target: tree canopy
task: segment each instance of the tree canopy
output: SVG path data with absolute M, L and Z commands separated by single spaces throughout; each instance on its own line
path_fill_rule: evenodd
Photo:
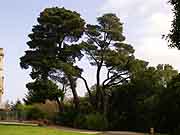
M 76 87 L 75 80 L 77 79 L 74 77 L 81 73 L 81 70 L 77 68 L 74 64 L 77 57 L 79 60 L 82 56 L 80 48 L 77 44 L 73 44 L 82 36 L 84 30 L 84 26 L 85 22 L 84 21 L 77 12 L 75 12 L 62 8 L 54 7 L 56 8 L 48 8 L 41 12 L 37 20 L 38 24 L 33 27 L 32 32 L 33 33 L 29 34 L 30 41 L 27 42 L 29 49 L 26 51 L 24 56 L 19 59 L 21 60 L 20 64 L 22 68 L 27 69 L 31 67 L 32 70 L 30 75 L 32 79 L 40 80 L 44 80 L 48 79 L 57 81 L 61 84 L 61 88 L 64 88 L 64 86 L 70 86 L 73 94 L 76 107 L 78 103 L 78 96 L 75 87 Z
M 135 59 L 134 55 L 134 51 L 133 47 L 125 42 L 125 37 L 123 34 L 123 25 L 120 21 L 120 20 L 116 15 L 111 13 L 107 13 L 97 18 L 97 23 L 99 23 L 94 25 L 90 24 L 86 24 L 85 35 L 87 39 L 87 40 L 83 41 L 84 48 L 83 48 L 88 58 L 91 65 L 97 67 L 96 74 L 96 106 L 101 110 L 103 110 L 103 106 L 105 106 L 105 99 L 104 99 L 109 92 L 109 88 L 115 85 L 120 85 L 126 82 L 130 77 L 131 72 L 132 74 L 133 67 L 134 65 L 144 61 L 142 61 Z M 103 68 L 107 69 L 107 74 L 105 78 L 105 79 L 100 78 Z

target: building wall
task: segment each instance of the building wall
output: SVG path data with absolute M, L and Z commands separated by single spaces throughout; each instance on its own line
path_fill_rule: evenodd
M 2 96 L 4 91 L 4 87 L 3 84 L 4 86 L 4 82 L 3 69 L 3 63 L 4 55 L 3 48 L 0 48 L 0 105 L 2 102 Z

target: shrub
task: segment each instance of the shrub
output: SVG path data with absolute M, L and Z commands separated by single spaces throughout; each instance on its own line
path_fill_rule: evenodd
M 80 101 L 79 113 L 84 114 L 88 114 L 94 112 L 95 110 L 91 104 L 89 100 L 90 99 L 86 97 L 82 97 L 81 96 Z
M 28 120 L 35 120 L 44 119 L 45 117 L 45 112 L 44 114 L 41 110 L 34 106 L 30 105 L 29 105 L 24 108 L 24 109 L 27 121 Z
M 87 127 L 87 129 L 94 130 L 106 130 L 108 127 L 108 122 L 105 116 L 99 113 L 93 113 L 95 114 L 90 114 L 86 116 L 86 122 L 85 123 Z
M 86 120 L 86 115 L 79 114 L 79 116 L 78 114 L 74 120 L 73 125 L 73 127 L 83 129 L 87 129 Z
M 169 131 L 169 134 L 172 135 L 176 135 L 180 134 L 180 125 L 176 126 L 178 127 L 173 127 L 175 128 L 171 131 Z
M 38 103 L 34 104 L 35 107 L 39 109 L 39 110 L 45 114 L 46 118 L 46 119 L 51 120 L 53 120 L 56 116 L 59 110 L 58 111 L 58 106 L 56 102 L 54 101 L 50 101 L 48 100 L 44 103 Z
M 62 125 L 69 126 L 73 127 L 73 122 L 76 117 L 76 113 L 69 111 L 67 112 L 60 112 L 56 117 L 56 124 L 61 124 Z
M 77 116 L 77 110 L 75 110 L 73 106 L 71 105 L 73 104 L 65 104 L 64 107 L 64 112 L 59 112 L 55 119 L 55 123 L 58 124 L 64 125 L 67 126 L 73 127 L 73 124 L 74 120 Z

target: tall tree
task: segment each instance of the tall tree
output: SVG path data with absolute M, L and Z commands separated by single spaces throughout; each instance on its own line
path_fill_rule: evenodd
M 76 108 L 78 107 L 79 101 L 76 89 L 76 76 L 81 74 L 81 70 L 76 66 L 74 64 L 78 58 L 79 60 L 82 56 L 79 45 L 73 43 L 79 40 L 83 33 L 84 29 L 84 25 L 85 23 L 78 13 L 62 8 L 54 7 L 56 8 L 48 8 L 41 12 L 37 20 L 38 24 L 33 27 L 32 32 L 33 33 L 29 34 L 30 41 L 27 42 L 29 49 L 26 51 L 24 56 L 19 59 L 21 60 L 20 64 L 22 68 L 27 69 L 31 67 L 32 70 L 30 76 L 31 74 L 32 79 L 41 80 L 45 80 L 49 79 L 54 80 L 59 82 L 63 88 L 62 80 L 67 80 L 72 91 Z
M 133 47 L 131 45 L 127 44 L 124 42 L 125 38 L 123 35 L 123 28 L 122 23 L 121 23 L 119 18 L 114 14 L 108 13 L 109 14 L 105 14 L 102 16 L 97 18 L 97 20 L 98 24 L 96 25 L 87 24 L 86 26 L 85 33 L 86 37 L 87 40 L 83 42 L 85 52 L 90 61 L 90 64 L 97 67 L 96 74 L 96 105 L 99 110 L 103 110 L 103 108 L 105 105 L 105 98 L 107 97 L 108 93 L 108 88 L 112 87 L 112 86 L 121 84 L 127 81 L 130 75 L 129 73 L 130 67 L 130 66 L 135 59 L 133 55 L 134 51 Z M 107 78 L 103 80 L 101 80 L 100 75 L 102 71 L 102 67 L 107 69 Z

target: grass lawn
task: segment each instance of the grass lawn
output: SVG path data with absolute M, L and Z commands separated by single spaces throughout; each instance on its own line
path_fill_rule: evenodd
M 69 132 L 61 131 L 57 129 L 46 128 L 44 127 L 38 127 L 26 126 L 22 126 L 6 125 L 0 125 L 0 135 L 89 135 L 87 134 L 80 133 L 74 132 Z

